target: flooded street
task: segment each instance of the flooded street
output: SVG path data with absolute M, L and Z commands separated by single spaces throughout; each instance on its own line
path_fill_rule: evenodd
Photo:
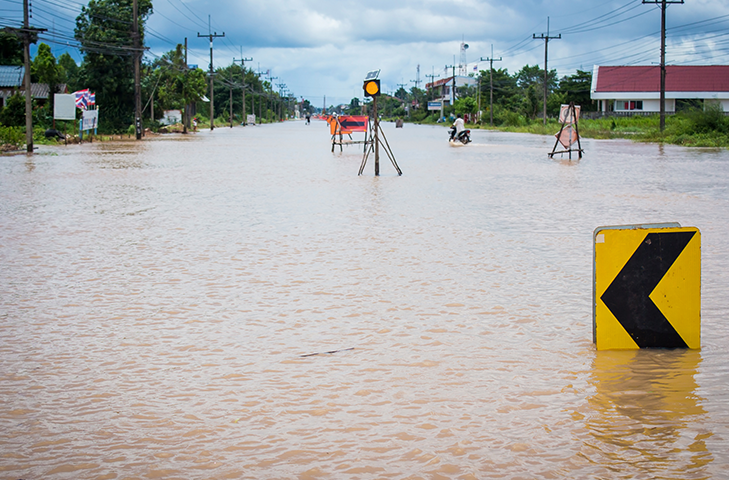
M 381 155 L 380 176 L 375 178 L 372 155 L 360 177 L 361 145 L 332 153 L 325 122 L 290 122 L 133 141 L 40 148 L 38 155 L 0 157 L 0 432 L 0 479 L 272 479 L 721 478 L 729 471 L 729 169 L 729 151 L 585 139 L 583 160 L 547 159 L 554 137 L 474 131 L 472 145 L 451 148 L 443 127 L 382 124 L 403 176 Z M 702 350 L 596 351 L 592 342 L 592 232 L 597 226 L 675 221 L 702 232 Z

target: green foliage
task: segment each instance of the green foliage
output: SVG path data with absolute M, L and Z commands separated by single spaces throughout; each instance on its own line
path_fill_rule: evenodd
M 204 72 L 200 69 L 188 69 L 185 63 L 183 46 L 179 43 L 175 49 L 165 54 L 158 60 L 153 63 L 151 72 L 146 78 L 146 84 L 149 95 L 153 94 L 151 90 L 156 86 L 155 101 L 161 118 L 162 110 L 177 109 L 184 110 L 185 106 L 199 101 L 205 94 L 207 87 Z
M 560 81 L 557 93 L 563 95 L 562 103 L 574 102 L 576 105 L 580 105 L 583 112 L 590 111 L 596 111 L 597 106 L 590 97 L 590 92 L 592 80 L 592 73 L 587 71 L 578 70 L 575 75 L 563 77 Z
M 79 79 L 82 86 L 96 93 L 96 102 L 105 111 L 100 117 L 100 131 L 105 132 L 116 132 L 124 130 L 126 126 L 133 123 L 134 116 L 133 41 L 131 29 L 132 19 L 132 0 L 90 0 L 87 6 L 83 7 L 80 14 L 76 19 L 75 37 L 80 43 L 84 56 Z M 139 0 L 138 8 L 141 43 L 143 46 L 145 21 L 152 12 L 152 0 Z
M 361 104 L 360 106 L 359 99 L 356 97 L 351 100 L 349 105 L 347 108 L 346 113 L 349 115 L 360 115 L 362 111 Z
M 25 136 L 24 129 L 19 127 L 15 127 L 5 126 L 0 125 L 0 145 L 11 145 L 16 148 L 21 148 L 25 143 Z
M 80 72 L 80 68 L 67 51 L 58 58 L 57 63 L 59 70 L 59 82 L 67 84 L 68 91 L 72 92 L 80 89 L 79 76 Z
M 61 79 L 62 69 L 58 66 L 49 46 L 44 43 L 40 43 L 35 57 L 31 65 L 31 77 L 34 82 L 46 84 L 49 86 L 49 96 L 48 101 L 51 113 L 53 110 L 54 94 L 58 92 L 58 85 Z
M 14 34 L 0 29 L 0 65 L 7 65 L 18 66 L 23 65 L 24 59 L 23 45 L 19 38 Z
M 25 127 L 25 97 L 19 94 L 15 94 L 6 101 L 6 105 L 0 112 L 0 124 L 11 127 Z
M 476 113 L 478 106 L 477 101 L 472 97 L 465 97 L 457 99 L 454 103 L 455 112 L 458 114 L 469 114 Z
M 687 121 L 683 133 L 692 133 L 705 134 L 716 133 L 725 134 L 729 133 L 729 118 L 724 115 L 721 105 L 714 103 L 708 103 L 703 111 L 699 109 L 691 109 L 682 115 Z

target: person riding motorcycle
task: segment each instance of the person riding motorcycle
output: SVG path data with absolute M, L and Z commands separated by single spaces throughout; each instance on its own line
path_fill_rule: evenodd
M 453 124 L 450 130 L 450 136 L 449 141 L 460 141 L 465 144 L 470 142 L 470 131 L 465 128 L 465 124 L 461 114 L 458 114 L 456 119 Z
M 458 114 L 456 119 L 453 124 L 456 130 L 456 136 L 460 136 L 461 132 L 465 131 L 465 124 L 463 119 L 462 118 L 461 114 Z

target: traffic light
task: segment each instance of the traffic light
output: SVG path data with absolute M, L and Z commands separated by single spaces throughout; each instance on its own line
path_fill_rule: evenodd
M 365 97 L 375 97 L 381 95 L 380 84 L 380 79 L 369 80 L 365 81 L 363 86 L 364 92 Z

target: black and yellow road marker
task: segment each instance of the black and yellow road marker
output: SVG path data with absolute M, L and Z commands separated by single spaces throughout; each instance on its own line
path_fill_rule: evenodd
M 694 227 L 680 227 L 678 223 L 600 227 L 594 231 L 593 340 L 598 350 L 652 348 L 700 348 L 700 231 Z

